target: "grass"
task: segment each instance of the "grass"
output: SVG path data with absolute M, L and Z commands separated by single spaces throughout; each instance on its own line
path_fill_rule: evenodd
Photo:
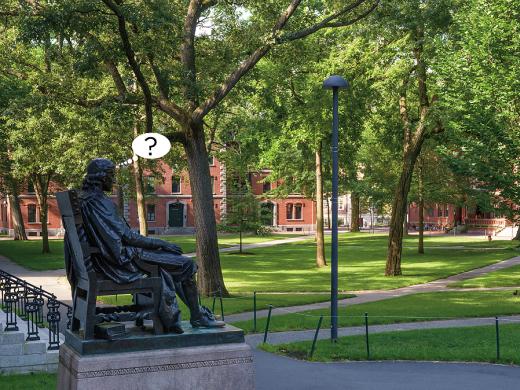
M 461 287 L 465 288 L 480 287 L 488 288 L 489 287 L 501 287 L 520 286 L 520 265 L 496 271 L 474 278 L 463 281 L 450 284 L 450 287 Z
M 3 390 L 24 390 L 28 389 L 35 390 L 48 390 L 56 388 L 57 380 L 57 375 L 49 373 L 30 373 L 32 374 L 14 375 L 0 375 L 0 388 Z
M 520 364 L 520 356 L 518 352 L 518 346 L 520 342 L 520 324 L 515 324 L 500 325 L 500 360 L 497 360 L 496 351 L 495 326 L 489 326 L 437 329 L 427 329 L 381 333 L 369 335 L 370 349 L 370 359 L 375 360 L 401 360 L 446 361 L 485 362 L 509 364 Z M 349 336 L 339 338 L 338 343 L 334 344 L 327 340 L 318 340 L 312 360 L 328 362 L 332 361 L 367 360 L 365 336 Z M 259 347 L 267 351 L 299 359 L 308 359 L 308 354 L 311 348 L 311 341 L 274 345 L 265 344 Z
M 322 302 L 330 300 L 330 295 L 326 294 L 257 294 L 257 309 L 265 308 L 268 304 L 272 304 L 278 307 L 284 307 L 311 303 Z M 223 301 L 224 314 L 226 315 L 244 312 L 253 311 L 253 295 L 236 295 L 229 298 L 224 298 Z M 101 297 L 97 298 L 104 303 L 114 305 L 127 305 L 131 303 L 131 295 L 120 295 L 118 296 L 109 296 Z M 201 303 L 211 309 L 213 305 L 213 298 L 203 298 Z M 183 313 L 189 313 L 187 308 L 179 299 L 179 307 Z M 215 313 L 220 315 L 221 311 L 218 298 L 215 303 Z M 340 299 L 353 297 L 353 294 L 341 294 Z
M 487 265 L 515 256 L 520 252 L 508 240 L 488 242 L 479 237 L 443 236 L 426 237 L 426 254 L 419 255 L 416 249 L 418 237 L 414 236 L 405 237 L 402 262 L 403 276 L 389 278 L 383 275 L 386 259 L 387 239 L 386 235 L 370 235 L 365 233 L 339 235 L 339 288 L 341 292 L 372 289 L 391 289 L 426 282 Z M 315 268 L 315 244 L 313 238 L 309 240 L 249 250 L 250 254 L 245 255 L 222 253 L 221 259 L 226 286 L 232 294 L 245 294 L 255 292 L 327 292 L 330 288 L 330 267 Z M 50 241 L 54 253 L 50 255 L 40 255 L 39 250 L 40 241 L 17 242 L 13 241 L 0 241 L 0 253 L 28 268 L 39 270 L 61 268 L 63 264 L 61 241 Z M 175 236 L 175 241 L 185 246 L 190 236 Z M 236 240 L 236 236 L 228 235 L 221 242 L 225 245 Z M 265 237 L 250 237 L 251 240 L 266 239 Z
M 42 242 L 39 240 L 19 241 L 9 240 L 0 240 L 0 255 L 4 256 L 18 264 L 28 269 L 39 271 L 59 269 L 64 268 L 63 240 L 57 240 L 51 239 L 49 242 L 51 253 L 47 254 L 42 254 Z
M 438 236 L 426 237 L 426 252 L 423 256 L 417 253 L 417 236 L 405 237 L 402 262 L 403 276 L 389 278 L 384 276 L 386 259 L 387 241 L 386 235 L 370 235 L 365 233 L 351 234 L 340 234 L 339 243 L 339 290 L 344 291 L 353 291 L 373 289 L 391 289 L 430 281 L 494 263 L 514 256 L 519 253 L 509 241 L 495 241 L 489 242 L 477 237 L 466 237 Z M 222 254 L 221 258 L 226 286 L 231 292 L 271 291 L 288 292 L 309 291 L 330 291 L 330 267 L 324 267 L 316 270 L 314 261 L 315 253 L 315 245 L 313 239 L 299 242 L 250 250 L 254 255 L 242 256 Z
M 479 291 L 465 292 L 447 292 L 423 293 L 363 304 L 358 304 L 346 307 L 340 307 L 338 317 L 338 323 L 340 327 L 364 325 L 364 312 L 368 313 L 370 325 L 436 320 L 439 319 L 477 317 L 491 317 L 497 315 L 507 315 L 520 314 L 520 296 L 513 295 L 512 291 L 495 291 L 487 292 Z M 319 309 L 296 314 L 276 315 L 272 316 L 269 328 L 272 332 L 294 330 L 315 329 L 320 315 L 324 315 L 322 329 L 330 327 L 330 309 Z M 253 328 L 252 320 L 232 323 L 250 333 Z M 257 329 L 265 329 L 266 318 L 257 318 Z
M 42 254 L 41 249 L 42 245 L 41 240 L 18 241 L 10 240 L 0 240 L 0 254 L 10 259 L 23 267 L 33 270 L 39 271 L 59 269 L 64 268 L 63 239 L 50 239 L 51 254 Z M 195 252 L 195 235 L 180 235 L 178 236 L 157 236 L 160 238 L 177 244 L 182 247 L 185 253 Z M 267 241 L 278 240 L 291 237 L 297 237 L 296 235 L 282 234 L 272 234 L 274 235 L 262 236 L 244 235 L 243 240 L 243 244 L 259 243 Z M 239 244 L 239 234 L 221 234 L 219 237 L 219 244 L 220 248 L 225 248 Z

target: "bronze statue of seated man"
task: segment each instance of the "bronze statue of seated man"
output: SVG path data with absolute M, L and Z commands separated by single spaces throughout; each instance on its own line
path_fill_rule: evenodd
M 97 247 L 100 253 L 91 255 L 92 266 L 96 272 L 120 284 L 129 283 L 148 276 L 139 266 L 140 261 L 158 266 L 162 280 L 159 315 L 161 321 L 168 332 L 182 333 L 180 313 L 176 299 L 176 294 L 190 310 L 190 322 L 193 327 L 223 327 L 225 323 L 215 319 L 210 310 L 199 305 L 197 288 L 194 276 L 198 266 L 189 258 L 182 255 L 182 250 L 177 245 L 158 239 L 143 236 L 131 230 L 126 221 L 118 213 L 115 205 L 103 192 L 111 192 L 114 183 L 115 165 L 109 159 L 94 159 L 88 164 L 80 195 L 80 206 L 86 232 L 90 245 Z

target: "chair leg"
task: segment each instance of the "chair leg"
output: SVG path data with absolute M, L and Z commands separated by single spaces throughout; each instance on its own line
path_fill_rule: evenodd
M 84 331 L 85 335 L 84 337 L 86 340 L 95 338 L 94 337 L 96 321 L 96 304 L 97 292 L 96 288 L 91 287 L 88 292 L 87 299 L 87 307 L 84 326 Z
M 154 332 L 156 334 L 164 334 L 164 326 L 159 316 L 160 298 L 160 290 L 161 290 L 160 286 L 156 286 L 153 290 L 153 310 L 152 317 Z

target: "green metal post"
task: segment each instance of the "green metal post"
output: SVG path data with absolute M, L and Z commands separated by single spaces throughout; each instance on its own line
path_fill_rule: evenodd
M 217 293 L 213 293 L 212 309 L 212 312 L 216 311 L 215 310 L 216 294 Z
M 498 317 L 495 317 L 496 336 L 496 358 L 498 362 L 500 359 L 500 350 L 499 331 L 499 321 Z
M 270 323 L 272 308 L 274 307 L 271 305 L 269 305 L 269 309 L 268 314 L 266 325 L 264 333 L 263 343 L 266 343 L 267 339 L 268 332 Z
M 313 341 L 310 353 L 309 358 L 313 358 L 312 357 L 314 353 L 317 340 L 320 328 L 321 328 L 322 321 L 323 319 L 323 315 L 321 315 L 319 319 L 315 334 L 313 340 Z
M 369 342 L 368 323 L 368 313 L 365 312 L 364 319 L 365 317 L 365 334 L 366 346 L 367 356 L 367 360 L 370 360 L 370 355 Z

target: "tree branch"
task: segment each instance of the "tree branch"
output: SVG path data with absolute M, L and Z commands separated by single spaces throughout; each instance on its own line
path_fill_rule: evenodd
M 153 132 L 153 123 L 152 100 L 151 92 L 147 82 L 135 57 L 135 53 L 131 45 L 126 27 L 126 21 L 118 6 L 111 0 L 103 0 L 106 6 L 111 9 L 117 17 L 119 33 L 128 62 L 142 90 L 144 97 L 146 120 L 146 132 Z
M 224 83 L 200 106 L 193 111 L 192 119 L 196 121 L 202 120 L 211 110 L 219 104 L 245 74 L 256 65 L 259 60 L 267 54 L 275 42 L 273 40 L 258 48 L 230 74 Z M 280 14 L 273 28 L 272 33 L 274 37 L 287 23 L 287 22 L 294 13 L 302 0 L 292 0 L 286 10 Z
M 104 63 L 113 80 L 115 85 L 118 92 L 121 97 L 125 97 L 126 96 L 128 92 L 125 84 L 116 65 L 112 60 L 106 59 L 105 58 Z
M 371 13 L 379 4 L 380 0 L 376 0 L 374 4 L 369 9 L 352 20 L 341 22 L 333 22 L 337 19 L 357 9 L 370 0 L 356 0 L 355 2 L 325 18 L 322 21 L 311 26 L 295 32 L 285 34 L 278 39 L 278 43 L 283 43 L 303 38 L 316 32 L 324 28 L 348 26 L 365 17 Z
M 303 38 L 323 28 L 345 26 L 353 23 L 365 17 L 373 11 L 381 0 L 375 0 L 375 2 L 369 9 L 353 19 L 343 22 L 334 23 L 334 21 L 357 9 L 371 0 L 358 0 L 324 19 L 320 22 L 308 28 L 292 33 L 277 37 L 279 33 L 285 26 L 300 4 L 302 0 L 292 0 L 286 10 L 280 14 L 272 30 L 271 38 L 266 40 L 265 44 L 258 48 L 233 71 L 219 88 L 201 105 L 194 110 L 192 116 L 192 120 L 201 120 L 214 108 L 219 104 L 245 74 L 255 66 L 257 62 L 269 52 L 273 45 L 295 40 Z
M 198 94 L 196 86 L 196 74 L 195 51 L 195 34 L 198 20 L 202 11 L 202 4 L 201 0 L 190 0 L 187 14 L 185 18 L 183 34 L 180 55 L 184 73 L 182 78 L 183 82 L 183 94 L 188 103 L 190 112 L 198 106 Z

